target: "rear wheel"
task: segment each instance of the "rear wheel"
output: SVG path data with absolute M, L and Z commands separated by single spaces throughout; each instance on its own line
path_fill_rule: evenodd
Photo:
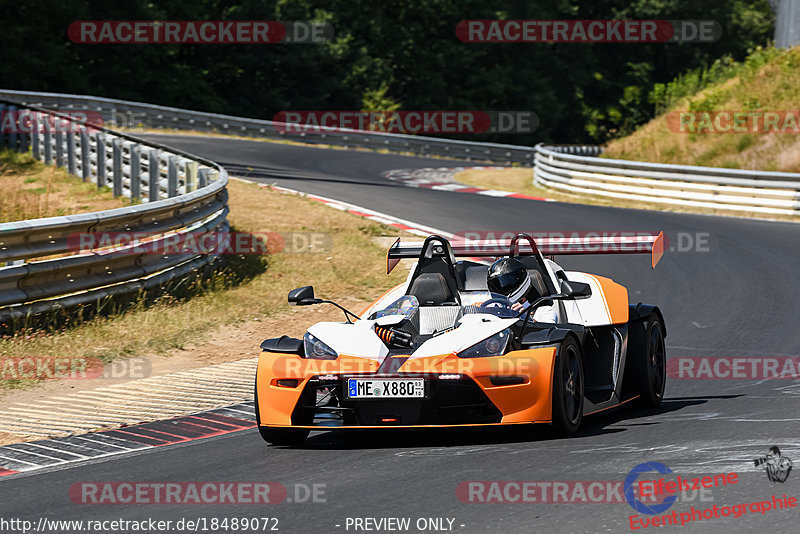
M 567 338 L 562 344 L 557 353 L 554 374 L 552 406 L 552 417 L 554 427 L 563 434 L 569 435 L 577 431 L 582 420 L 584 399 L 584 382 L 580 348 L 573 338 Z
M 640 395 L 639 404 L 645 407 L 658 407 L 662 403 L 666 379 L 666 354 L 664 329 L 660 319 L 657 315 L 653 314 L 632 329 L 631 336 L 631 344 L 632 354 L 634 358 L 633 367 L 636 386 Z
M 261 426 L 258 398 L 257 382 L 254 391 L 254 405 L 257 427 L 263 440 L 272 445 L 295 446 L 301 446 L 311 432 L 307 429 L 281 428 Z

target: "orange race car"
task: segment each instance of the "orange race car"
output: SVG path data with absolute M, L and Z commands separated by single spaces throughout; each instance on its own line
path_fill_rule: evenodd
M 406 282 L 388 291 L 358 316 L 335 303 L 315 298 L 311 285 L 289 292 L 290 305 L 333 304 L 344 311 L 346 321 L 313 324 L 301 340 L 285 336 L 263 341 L 255 381 L 255 409 L 259 432 L 268 443 L 292 445 L 301 444 L 312 430 L 437 427 L 550 423 L 566 434 L 576 432 L 583 417 L 638 399 L 647 406 L 660 405 L 665 385 L 665 324 L 659 308 L 644 304 L 629 305 L 627 288 L 601 276 L 563 270 L 552 258 L 557 254 L 618 253 L 651 253 L 653 268 L 663 253 L 663 233 L 600 239 L 597 243 L 538 240 L 522 233 L 509 240 L 451 245 L 447 239 L 433 234 L 422 243 L 401 243 L 399 238 L 388 251 L 387 271 L 404 258 L 417 260 Z M 522 312 L 504 295 L 490 292 L 487 282 L 488 267 L 481 258 L 514 257 L 525 265 L 534 297 Z M 554 310 L 555 322 L 537 322 L 531 312 L 548 305 Z

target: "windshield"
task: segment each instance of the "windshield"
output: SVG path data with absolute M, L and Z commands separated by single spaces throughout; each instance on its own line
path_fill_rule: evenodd
M 414 296 L 406 295 L 395 301 L 385 308 L 376 312 L 375 319 L 387 316 L 396 315 L 402 315 L 410 319 L 419 307 L 419 300 Z
M 453 317 L 480 313 L 493 315 L 502 318 L 516 318 L 520 312 L 512 309 L 512 304 L 506 296 L 496 293 L 479 291 L 466 293 L 461 295 L 462 306 L 458 315 L 453 307 L 449 306 L 438 307 L 430 306 L 425 308 L 426 310 L 434 308 L 447 308 L 454 311 Z M 374 313 L 373 319 L 389 316 L 400 315 L 411 320 L 420 307 L 418 299 L 414 296 L 406 295 L 391 303 L 385 308 Z

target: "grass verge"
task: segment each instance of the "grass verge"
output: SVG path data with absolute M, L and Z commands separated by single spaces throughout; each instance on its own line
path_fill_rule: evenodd
M 610 142 L 603 153 L 603 157 L 638 161 L 771 171 L 800 172 L 800 136 L 776 133 L 682 133 L 676 130 L 675 112 L 685 111 L 696 112 L 732 111 L 737 112 L 796 111 L 800 88 L 800 48 L 785 50 L 758 48 L 741 63 L 726 59 L 720 60 L 707 69 L 689 72 L 667 85 L 657 87 L 653 96 L 662 114 L 630 135 Z M 800 216 L 764 214 L 625 200 L 569 193 L 533 186 L 531 170 L 511 169 L 499 171 L 465 171 L 455 177 L 460 182 L 481 187 L 509 190 L 573 203 L 756 218 L 775 220 L 800 221 Z
M 725 123 L 711 128 L 679 129 L 674 112 L 711 112 L 720 111 L 758 113 L 769 112 L 797 112 L 797 102 L 800 97 L 800 49 L 778 50 L 770 47 L 754 50 L 742 63 L 731 62 L 719 67 L 706 78 L 697 73 L 688 73 L 669 84 L 668 90 L 672 95 L 666 99 L 669 105 L 665 113 L 657 117 L 631 135 L 611 142 L 604 153 L 604 157 L 642 161 L 770 171 L 800 172 L 800 138 L 798 129 L 789 127 L 779 133 L 732 132 Z M 692 124 L 699 126 L 699 119 Z
M 44 165 L 29 155 L 5 149 L 0 152 L 0 186 L 2 190 L 0 197 L 0 222 L 6 222 L 47 217 L 60 216 L 117 208 L 130 203 L 124 198 L 115 199 L 109 188 L 97 188 L 96 184 L 83 182 L 63 169 Z

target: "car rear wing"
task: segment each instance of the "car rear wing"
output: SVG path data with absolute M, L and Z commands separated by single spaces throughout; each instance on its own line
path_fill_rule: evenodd
M 642 254 L 647 253 L 651 255 L 651 268 L 655 268 L 664 253 L 664 233 L 639 233 L 628 235 L 605 236 L 591 233 L 571 236 L 539 238 L 535 240 L 528 234 L 518 234 L 510 239 L 480 240 L 471 240 L 458 236 L 449 242 L 454 257 L 496 258 L 509 255 L 526 256 L 541 255 L 545 256 L 599 254 Z M 403 243 L 399 237 L 389 248 L 387 254 L 387 274 L 392 271 L 401 259 L 415 259 L 420 257 L 427 242 L 415 242 Z

